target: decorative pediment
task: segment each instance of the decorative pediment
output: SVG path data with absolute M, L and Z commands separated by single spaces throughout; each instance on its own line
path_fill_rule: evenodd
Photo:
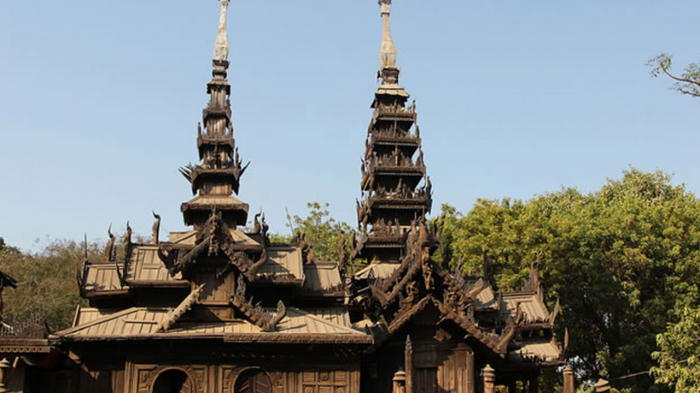
M 429 294 L 451 306 L 463 309 L 473 302 L 477 295 L 487 287 L 484 281 L 479 279 L 473 286 L 469 287 L 461 277 L 456 277 L 446 269 L 431 259 L 412 258 L 408 255 L 401 266 L 385 281 L 368 280 L 369 289 L 374 299 L 381 309 L 386 309 L 403 297 L 414 296 L 425 296 Z
M 195 265 L 197 260 L 203 257 L 212 257 L 223 255 L 228 259 L 227 264 L 218 271 L 221 276 L 232 269 L 236 270 L 252 281 L 260 267 L 269 259 L 264 246 L 255 242 L 241 234 L 242 239 L 236 239 L 226 223 L 222 220 L 221 215 L 214 211 L 209 219 L 196 233 L 194 245 L 182 244 L 165 244 L 159 247 L 158 252 L 159 257 L 166 265 L 171 276 L 181 273 L 186 274 Z M 251 254 L 260 254 L 255 260 L 251 258 Z
M 498 354 L 502 356 L 506 354 L 507 346 L 516 331 L 515 326 L 505 328 L 500 336 L 494 333 L 486 332 L 480 329 L 476 324 L 472 315 L 468 312 L 460 311 L 455 309 L 436 298 L 431 295 L 428 295 L 413 303 L 405 301 L 394 317 L 388 324 L 383 320 L 376 325 L 380 326 L 384 326 L 382 335 L 385 340 L 375 340 L 377 346 L 406 326 L 424 310 L 431 306 L 440 312 L 439 319 L 434 323 L 439 324 L 446 321 L 450 321 L 466 332 L 465 338 L 472 337 L 480 342 Z

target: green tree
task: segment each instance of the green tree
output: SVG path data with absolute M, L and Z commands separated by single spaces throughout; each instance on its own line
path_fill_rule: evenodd
M 54 331 L 66 328 L 71 325 L 76 306 L 81 302 L 76 277 L 76 268 L 84 259 L 85 250 L 83 245 L 73 241 L 55 240 L 48 243 L 41 251 L 34 253 L 23 252 L 13 247 L 5 246 L 0 252 L 0 266 L 4 272 L 10 275 L 18 281 L 18 289 L 6 288 L 3 293 L 5 307 L 3 318 L 10 323 L 26 320 L 33 311 L 41 310 L 45 313 L 47 325 Z M 96 242 L 88 243 L 88 255 L 93 258 L 100 252 L 101 245 Z
M 348 224 L 338 221 L 330 216 L 329 207 L 328 203 L 322 204 L 315 202 L 307 203 L 308 213 L 305 217 L 294 215 L 291 219 L 293 230 L 297 235 L 304 234 L 306 241 L 313 245 L 316 259 L 322 261 L 330 261 L 337 262 L 339 259 L 338 243 L 341 229 L 346 233 L 346 250 L 349 255 L 350 248 L 350 238 L 353 234 L 353 230 Z
M 695 97 L 700 97 L 700 65 L 697 63 L 692 63 L 688 65 L 681 75 L 674 75 L 671 73 L 672 63 L 672 55 L 663 53 L 648 61 L 647 66 L 652 68 L 651 73 L 653 77 L 656 77 L 663 73 L 675 81 L 674 88 L 677 92 Z
M 585 195 L 573 188 L 538 196 L 527 202 L 507 199 L 499 201 L 480 200 L 465 216 L 448 207 L 442 209 L 447 216 L 445 233 L 452 256 L 448 263 L 454 264 L 460 256 L 464 256 L 466 269 L 478 272 L 482 263 L 482 252 L 488 252 L 494 265 L 496 283 L 503 290 L 518 289 L 527 278 L 530 264 L 540 255 L 540 269 L 551 309 L 559 296 L 563 312 L 557 327 L 559 337 L 563 337 L 563 326 L 570 330 L 570 360 L 586 379 L 594 380 L 601 376 L 615 378 L 650 369 L 654 364 L 651 354 L 656 348 L 656 338 L 675 317 L 674 309 L 680 305 L 697 303 L 700 259 L 700 206 L 695 196 L 685 190 L 683 186 L 673 186 L 668 175 L 660 172 L 646 173 L 633 169 L 626 172 L 621 180 L 609 180 L 601 190 Z M 641 377 L 613 381 L 614 387 L 639 392 L 662 390 L 650 377 Z
M 700 307 L 684 307 L 680 313 L 678 322 L 669 324 L 668 329 L 657 336 L 659 351 L 653 353 L 653 358 L 658 361 L 658 366 L 653 368 L 652 373 L 658 382 L 674 388 L 677 393 L 700 393 Z

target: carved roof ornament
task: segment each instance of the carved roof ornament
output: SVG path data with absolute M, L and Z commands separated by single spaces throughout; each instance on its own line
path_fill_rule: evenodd
M 108 235 L 109 239 L 105 248 L 104 254 L 104 258 L 108 261 L 112 261 L 115 259 L 114 250 L 114 246 L 116 239 L 115 235 L 111 232 L 111 228 L 112 226 L 111 223 L 108 229 Z
M 152 212 L 152 213 L 155 219 L 155 221 L 152 227 L 152 238 L 153 244 L 158 244 L 159 242 L 159 235 L 161 220 L 161 216 L 153 211 Z
M 213 58 L 214 60 L 223 61 L 228 61 L 228 46 L 226 25 L 227 11 L 227 7 L 229 3 L 229 0 L 220 0 L 221 5 L 219 26 L 217 38 L 215 44 Z
M 189 295 L 174 309 L 170 311 L 165 320 L 160 323 L 158 328 L 158 332 L 164 332 L 171 328 L 198 300 L 204 288 L 205 284 L 201 284 L 193 289 Z
M 132 245 L 132 238 L 131 240 L 132 234 L 132 228 L 130 227 L 130 223 L 131 222 L 127 221 L 126 228 L 126 230 L 122 238 L 124 246 L 128 248 Z

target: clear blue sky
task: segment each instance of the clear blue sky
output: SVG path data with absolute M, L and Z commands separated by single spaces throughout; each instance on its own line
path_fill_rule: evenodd
M 567 185 L 591 192 L 632 165 L 647 171 L 662 169 L 675 174 L 674 183 L 685 183 L 692 192 L 700 190 L 698 113 L 700 101 L 670 91 L 670 80 L 650 78 L 644 62 L 663 51 L 675 54 L 676 70 L 700 57 L 699 1 L 536 1 L 394 0 L 392 24 L 404 86 L 417 101 L 426 162 L 434 185 L 435 213 L 445 201 L 467 212 L 478 198 L 528 198 Z M 0 6 L 0 235 L 13 245 L 36 250 L 36 238 L 103 238 L 110 222 L 121 232 L 129 219 L 136 233 L 149 234 L 152 208 L 163 215 L 163 231 L 184 229 L 178 206 L 191 197 L 190 188 L 176 168 L 196 159 L 195 129 L 207 100 L 205 85 L 210 78 L 212 50 L 219 20 L 216 0 L 87 1 L 9 1 Z M 285 232 L 285 209 L 304 215 L 307 201 L 330 202 L 333 216 L 354 224 L 354 199 L 359 196 L 360 164 L 374 90 L 381 26 L 376 1 L 370 0 L 234 0 L 229 9 L 229 35 L 235 135 L 243 158 L 252 162 L 242 181 L 240 197 L 255 211 L 263 206 L 273 231 Z

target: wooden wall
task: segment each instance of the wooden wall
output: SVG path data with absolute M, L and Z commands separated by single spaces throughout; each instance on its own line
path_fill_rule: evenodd
M 360 393 L 359 384 L 360 380 L 359 369 L 359 364 L 336 366 L 310 366 L 301 368 L 293 364 L 287 365 L 293 370 L 286 370 L 279 365 L 267 365 L 263 362 L 247 362 L 240 365 L 179 365 L 175 364 L 165 365 L 149 365 L 128 363 L 125 377 L 128 389 L 123 391 L 114 391 L 109 393 L 150 393 L 155 380 L 162 372 L 173 369 L 177 369 L 185 372 L 193 383 L 193 393 L 235 393 L 235 385 L 237 377 L 246 370 L 257 369 L 262 371 L 269 377 L 272 384 L 272 393 Z M 93 390 L 85 390 L 81 388 L 80 393 L 93 393 Z
M 172 362 L 165 364 L 148 364 L 129 362 L 121 365 L 122 369 L 109 369 L 109 365 L 75 365 L 73 369 L 51 371 L 29 368 L 25 381 L 24 392 L 29 393 L 152 393 L 153 386 L 160 374 L 169 370 L 178 370 L 184 372 L 191 382 L 191 393 L 235 393 L 236 379 L 247 370 L 260 370 L 269 377 L 271 384 L 270 393 L 360 393 L 360 372 L 359 361 L 352 363 L 334 364 L 330 361 L 323 364 L 314 364 L 305 359 L 302 361 L 285 363 L 248 360 L 239 364 L 187 364 Z
M 406 379 L 410 378 L 413 386 L 412 393 L 476 393 L 478 386 L 474 350 L 462 340 L 463 334 L 433 326 L 418 326 L 410 326 L 402 335 L 395 336 L 390 342 L 386 343 L 377 351 L 368 357 L 363 363 L 363 391 L 375 393 L 391 393 L 393 374 L 400 370 L 407 371 Z M 411 367 L 407 367 L 405 353 L 407 336 L 411 337 L 412 344 Z

